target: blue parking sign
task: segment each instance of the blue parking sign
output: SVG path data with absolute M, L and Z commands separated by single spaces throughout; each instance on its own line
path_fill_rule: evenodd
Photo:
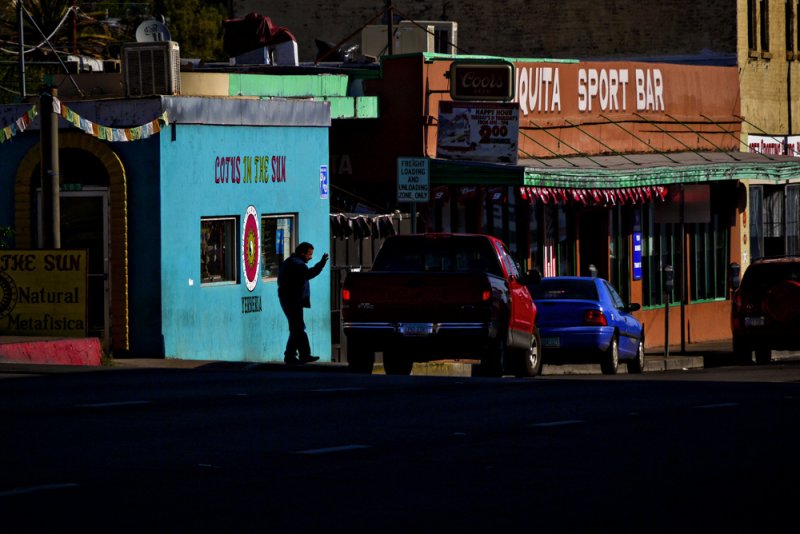
M 328 170 L 328 165 L 320 165 L 320 199 L 328 199 L 329 193 Z

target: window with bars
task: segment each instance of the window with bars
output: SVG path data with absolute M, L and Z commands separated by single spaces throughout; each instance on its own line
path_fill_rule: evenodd
M 671 304 L 680 302 L 680 289 L 682 285 L 682 275 L 681 264 L 683 257 L 681 250 L 680 227 L 678 223 L 654 223 L 654 204 L 649 204 L 643 209 L 642 224 L 643 243 L 642 247 L 643 287 L 643 306 L 655 306 L 664 305 L 667 299 L 664 286 L 664 268 L 669 265 L 673 268 L 674 276 L 674 289 L 668 297 Z
M 728 265 L 730 232 L 728 226 L 723 224 L 718 214 L 712 214 L 710 223 L 699 223 L 690 225 L 690 233 L 691 299 L 695 301 L 704 300 L 725 299 L 727 295 L 727 271 Z
M 751 260 L 765 257 L 800 254 L 800 185 L 785 186 L 751 185 L 749 189 L 749 239 Z
M 631 219 L 631 209 L 640 209 L 639 207 L 631 208 L 620 206 L 612 207 L 611 232 L 611 238 L 609 254 L 610 258 L 610 270 L 609 281 L 616 287 L 623 299 L 627 302 L 630 300 L 630 284 L 631 272 L 630 268 L 631 264 L 629 238 L 624 221 Z
M 770 51 L 769 26 L 769 0 L 760 0 L 760 26 L 760 45 L 762 54 Z
M 789 185 L 786 189 L 785 225 L 786 245 L 786 255 L 800 255 L 800 185 Z

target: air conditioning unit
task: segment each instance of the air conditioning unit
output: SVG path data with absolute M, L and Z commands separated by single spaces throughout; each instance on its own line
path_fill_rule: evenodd
M 453 21 L 414 21 L 402 20 L 394 28 L 393 54 L 401 54 L 423 52 L 450 54 L 456 54 L 457 40 L 457 23 Z M 363 54 L 376 57 L 386 54 L 388 50 L 387 25 L 368 25 L 362 30 L 361 39 L 361 50 Z
M 124 44 L 122 50 L 122 67 L 127 96 L 168 95 L 180 94 L 180 52 L 178 43 L 173 41 L 157 41 L 155 42 L 141 42 Z

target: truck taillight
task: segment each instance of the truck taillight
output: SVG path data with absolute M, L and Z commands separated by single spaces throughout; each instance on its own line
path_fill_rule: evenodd
M 584 316 L 584 324 L 592 326 L 607 326 L 608 322 L 606 317 L 601 310 L 587 310 Z
M 487 302 L 490 300 L 491 296 L 491 291 L 489 290 L 484 290 L 482 293 L 482 301 Z
M 342 289 L 342 298 L 343 302 L 349 302 L 351 297 L 350 290 L 345 288 L 346 289 Z

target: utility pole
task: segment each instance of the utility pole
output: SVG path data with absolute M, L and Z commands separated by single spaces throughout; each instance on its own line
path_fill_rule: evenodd
M 17 0 L 17 11 L 19 35 L 19 41 L 18 45 L 19 53 L 19 66 L 20 88 L 20 95 L 23 100 L 26 98 L 26 82 L 24 50 L 24 44 L 23 5 L 23 0 Z
M 57 95 L 57 89 L 52 87 L 49 94 L 43 93 L 40 98 L 40 127 L 42 204 L 42 219 L 43 241 L 40 248 L 49 249 L 61 249 L 60 223 L 60 174 L 58 128 L 59 113 L 57 114 L 54 105 L 54 100 Z
M 72 38 L 72 55 L 78 55 L 77 44 L 77 0 L 72 0 L 71 5 L 73 10 L 71 14 L 72 24 L 72 32 L 71 30 Z
M 387 25 L 387 54 L 392 56 L 393 52 L 393 7 L 392 0 L 385 0 L 386 9 Z

